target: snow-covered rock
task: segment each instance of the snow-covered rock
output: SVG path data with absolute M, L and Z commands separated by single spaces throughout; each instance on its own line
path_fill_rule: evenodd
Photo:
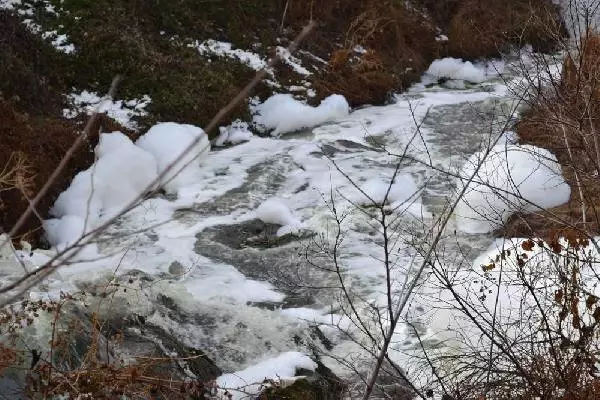
M 285 352 L 276 357 L 265 360 L 243 370 L 232 373 L 225 374 L 217 378 L 217 383 L 220 388 L 227 389 L 232 395 L 234 399 L 240 399 L 247 398 L 249 394 L 258 394 L 263 386 L 263 382 L 270 379 L 275 381 L 292 378 L 295 376 L 297 370 L 301 369 L 313 371 L 317 368 L 317 364 L 306 355 L 298 352 Z

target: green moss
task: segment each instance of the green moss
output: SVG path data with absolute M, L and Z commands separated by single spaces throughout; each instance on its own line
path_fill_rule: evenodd
M 13 100 L 20 110 L 32 115 L 39 115 L 45 113 L 56 113 L 63 109 L 63 94 L 66 89 L 65 83 L 59 66 L 64 59 L 64 55 L 55 51 L 50 44 L 28 31 L 18 18 L 7 11 L 0 10 L 0 97 Z
M 283 389 L 271 388 L 264 392 L 261 396 L 261 400 L 320 400 L 322 397 L 317 397 L 320 393 L 314 386 L 305 379 L 299 379 L 293 384 Z
M 305 374 L 309 377 L 299 379 L 291 385 L 284 388 L 269 388 L 262 393 L 259 399 L 262 400 L 338 400 L 344 398 L 346 388 L 342 381 L 330 370 L 321 363 L 317 361 L 318 368 L 313 372 L 302 370 L 297 372 L 300 374 Z
M 67 88 L 89 89 L 102 93 L 106 92 L 113 78 L 118 74 L 124 77 L 118 89 L 118 97 L 126 99 L 149 95 L 153 102 L 148 106 L 149 116 L 137 121 L 142 129 L 158 121 L 184 122 L 204 126 L 230 99 L 234 97 L 253 76 L 255 72 L 237 60 L 215 57 L 209 60 L 190 45 L 196 40 L 215 38 L 232 41 L 241 46 L 248 46 L 253 43 L 274 44 L 277 34 L 273 20 L 268 18 L 279 11 L 279 2 L 230 0 L 224 1 L 164 0 L 53 0 L 58 14 L 49 13 L 41 3 L 35 3 L 35 20 L 46 29 L 68 34 L 69 41 L 75 45 L 77 53 L 56 61 L 54 69 L 60 72 Z M 250 116 L 246 105 L 241 105 L 229 116 L 229 120 Z M 269 93 L 265 84 L 257 90 Z
M 77 50 L 74 55 L 44 55 L 45 64 L 40 69 L 52 76 L 51 80 L 64 94 L 73 88 L 93 90 L 104 94 L 116 74 L 124 76 L 117 97 L 128 99 L 149 95 L 153 100 L 148 108 L 149 116 L 138 121 L 142 129 L 158 121 L 184 122 L 204 126 L 253 76 L 254 72 L 236 60 L 214 58 L 209 60 L 189 45 L 209 38 L 230 41 L 241 48 L 251 48 L 264 56 L 282 34 L 279 29 L 287 1 L 280 0 L 50 0 L 58 13 L 49 12 L 42 1 L 22 0 L 34 7 L 34 21 L 46 29 L 66 34 Z M 322 58 L 328 59 L 341 43 L 352 44 L 357 41 L 374 50 L 372 57 L 358 66 L 347 65 L 340 70 L 327 70 L 310 78 L 318 93 L 315 102 L 332 93 L 344 94 L 355 107 L 367 103 L 385 103 L 388 92 L 406 87 L 417 79 L 432 59 L 440 55 L 433 27 L 423 20 L 422 15 L 406 9 L 402 2 L 390 1 L 362 3 L 348 0 L 336 2 L 319 0 L 310 8 L 300 2 L 290 2 L 284 25 L 292 30 L 299 29 L 310 16 L 320 19 L 320 29 L 304 44 Z M 299 84 L 303 79 L 284 65 L 277 69 L 278 80 L 288 86 Z M 31 73 L 13 62 L 15 71 L 22 71 L 30 76 L 17 79 L 35 84 L 36 70 Z M 249 116 L 247 106 L 240 106 L 229 116 L 229 120 Z M 257 89 L 263 97 L 272 92 L 264 85 Z M 436 14 L 445 15 L 448 10 L 440 8 Z M 444 0 L 446 6 L 454 4 L 455 0 Z M 372 30 L 371 23 L 377 23 L 380 28 Z M 425 7 L 432 1 L 420 0 Z M 34 86 L 30 93 L 40 92 Z M 62 104 L 62 98 L 53 102 Z M 464 35 L 468 40 L 473 35 Z

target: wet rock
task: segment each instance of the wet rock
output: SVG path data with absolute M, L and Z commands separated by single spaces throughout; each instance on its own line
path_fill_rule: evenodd
M 314 300 L 315 287 L 322 285 L 324 281 L 324 274 L 310 264 L 304 256 L 307 245 L 305 239 L 314 234 L 308 232 L 297 236 L 292 234 L 281 237 L 275 236 L 279 225 L 268 224 L 256 219 L 233 225 L 221 225 L 208 228 L 198 234 L 195 246 L 195 252 L 214 261 L 232 265 L 247 277 L 252 279 L 269 282 L 286 295 L 285 301 L 282 305 L 289 307 L 296 307 L 312 305 Z
M 350 140 L 340 139 L 341 140 L 336 140 L 335 143 L 338 148 L 344 148 L 349 150 L 366 151 L 380 151 L 380 149 L 370 147 Z
M 341 140 L 337 140 L 331 144 L 325 144 L 321 145 L 321 153 L 310 153 L 313 155 L 321 154 L 327 157 L 333 157 L 339 153 L 351 153 L 357 151 L 374 151 L 379 152 L 383 151 L 380 145 L 373 147 L 363 145 L 359 143 L 349 140 Z
M 263 301 L 261 302 L 248 302 L 247 305 L 250 306 L 272 311 L 279 309 L 282 305 L 279 303 Z
M 373 393 L 373 398 L 390 398 L 400 400 L 411 400 L 416 398 L 415 393 L 408 382 L 403 377 L 405 373 L 400 367 L 390 365 L 390 363 L 386 361 L 383 365 L 378 376 Z
M 339 149 L 334 146 L 328 144 L 325 144 L 321 145 L 321 151 L 326 157 L 330 158 L 334 156 L 335 156 L 335 154 L 339 152 Z M 316 153 L 311 153 L 311 155 L 314 155 Z
M 187 268 L 179 262 L 175 261 L 170 264 L 168 271 L 171 274 L 177 277 L 181 276 L 185 274 L 187 270 Z
M 297 376 L 303 376 L 290 385 L 285 387 L 279 387 L 269 388 L 260 395 L 259 400 L 336 400 L 344 398 L 346 388 L 344 382 L 340 379 L 329 369 L 319 362 L 317 362 L 318 366 L 314 372 L 303 370 L 297 371 Z
M 318 326 L 315 326 L 311 327 L 311 337 L 313 340 L 317 340 L 322 344 L 325 349 L 325 350 L 330 351 L 334 348 L 334 346 L 332 342 L 323 332 Z
M 122 334 L 122 339 L 116 353 L 121 357 L 127 357 L 135 359 L 137 357 L 152 357 L 160 359 L 155 368 L 159 374 L 180 379 L 192 378 L 201 382 L 207 382 L 213 380 L 222 373 L 218 366 L 201 350 L 186 346 L 175 337 L 160 327 L 152 324 L 145 324 L 141 327 L 133 321 L 121 325 L 119 330 Z M 119 326 L 111 326 L 113 330 Z
M 291 243 L 300 239 L 312 236 L 312 233 L 306 232 L 301 232 L 297 234 L 289 234 L 279 237 L 276 235 L 277 231 L 281 225 L 265 223 L 258 219 L 253 219 L 239 224 L 231 225 L 220 225 L 209 228 L 203 232 L 213 234 L 213 240 L 214 240 L 233 249 L 239 250 L 248 247 L 263 249 L 281 246 Z
M 308 184 L 310 183 L 306 183 L 298 187 L 294 192 L 294 194 L 297 194 L 304 191 L 308 189 L 310 185 Z

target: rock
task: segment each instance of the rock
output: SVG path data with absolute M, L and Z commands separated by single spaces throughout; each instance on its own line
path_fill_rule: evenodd
M 122 341 L 116 352 L 119 356 L 165 358 L 155 368 L 160 374 L 177 379 L 192 378 L 200 382 L 208 382 L 214 380 L 222 373 L 218 366 L 201 350 L 189 347 L 182 343 L 173 335 L 167 332 L 160 327 L 152 324 L 137 324 L 133 320 L 130 327 L 122 327 Z
M 180 277 L 186 273 L 187 272 L 187 268 L 179 262 L 175 261 L 170 264 L 170 265 L 168 270 L 170 274 L 175 276 L 176 277 Z
M 269 388 L 260 395 L 259 400 L 341 400 L 344 396 L 346 389 L 345 384 L 329 369 L 321 363 L 317 361 L 318 366 L 315 372 L 302 370 L 297 372 L 297 376 L 306 376 L 297 380 L 292 384 L 285 387 L 280 387 Z
M 209 233 L 213 240 L 230 248 L 236 250 L 240 250 L 246 247 L 251 247 L 263 249 L 283 246 L 314 235 L 313 233 L 309 232 L 290 233 L 283 236 L 277 236 L 277 231 L 281 226 L 276 224 L 265 223 L 259 219 L 253 219 L 239 224 L 229 225 L 220 225 L 211 227 L 202 232 L 199 236 Z
M 268 281 L 279 291 L 287 295 L 282 305 L 286 307 L 302 307 L 314 304 L 315 282 L 322 282 L 326 277 L 326 273 L 311 267 L 304 254 L 306 248 L 305 237 L 298 237 L 294 233 L 277 238 L 276 233 L 280 225 L 268 224 L 256 219 L 237 224 L 212 226 L 196 235 L 195 252 L 216 262 L 227 264 L 233 266 L 248 278 L 261 281 Z M 314 234 L 310 231 L 307 235 Z

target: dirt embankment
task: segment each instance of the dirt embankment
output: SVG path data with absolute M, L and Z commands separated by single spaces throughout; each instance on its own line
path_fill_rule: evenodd
M 285 46 L 311 17 L 318 22 L 318 28 L 304 43 L 305 52 L 297 54 L 313 72 L 310 76 L 299 76 L 287 65 L 278 67 L 274 77 L 285 86 L 308 85 L 317 93 L 310 101 L 316 102 L 332 93 L 344 94 L 353 106 L 384 103 L 391 91 L 403 90 L 418 79 L 433 59 L 448 56 L 472 59 L 497 55 L 511 47 L 530 43 L 540 50 L 550 50 L 556 43 L 555 27 L 559 27 L 557 10 L 549 0 L 516 0 L 509 3 L 495 0 L 415 0 L 411 2 L 392 0 L 316 0 L 308 1 L 262 0 L 225 0 L 216 2 L 140 0 L 93 0 L 35 1 L 23 0 L 21 7 L 28 8 L 27 17 L 40 26 L 41 30 L 65 34 L 76 50 L 71 54 L 60 53 L 26 26 L 16 11 L 0 11 L 0 171 L 16 171 L 0 182 L 0 226 L 8 231 L 57 165 L 61 157 L 81 130 L 84 118 L 69 121 L 63 117 L 65 94 L 86 89 L 104 94 L 115 74 L 124 76 L 118 92 L 118 98 L 129 99 L 150 95 L 152 101 L 147 108 L 148 115 L 137 119 L 141 131 L 157 121 L 177 121 L 203 126 L 255 74 L 251 68 L 231 58 L 200 55 L 194 43 L 209 39 L 227 41 L 242 49 L 250 49 L 266 58 L 272 56 L 276 46 Z M 76 172 L 88 167 L 93 160 L 94 134 L 71 161 L 37 210 L 41 218 L 48 217 L 48 209 Z M 39 244 L 41 231 L 39 217 L 32 217 L 19 234 Z M 280 89 L 262 83 L 254 93 L 263 98 Z M 106 131 L 124 128 L 104 117 L 98 127 Z M 240 106 L 228 118 L 249 118 L 247 106 Z
M 526 42 L 541 52 L 553 49 L 558 38 L 564 33 L 557 8 L 546 0 L 519 0 L 508 2 L 489 0 L 418 0 L 410 2 L 370 0 L 330 2 L 323 0 L 315 2 L 314 8 L 299 7 L 297 20 L 307 19 L 311 13 L 322 21 L 324 28 L 313 37 L 309 46 L 316 53 L 323 52 L 329 63 L 314 81 L 320 98 L 333 93 L 343 93 L 353 106 L 384 103 L 391 90 L 404 90 L 420 78 L 431 62 L 436 58 L 455 57 L 471 60 L 497 56 L 516 47 L 522 47 Z M 367 51 L 358 55 L 353 50 L 357 44 Z

